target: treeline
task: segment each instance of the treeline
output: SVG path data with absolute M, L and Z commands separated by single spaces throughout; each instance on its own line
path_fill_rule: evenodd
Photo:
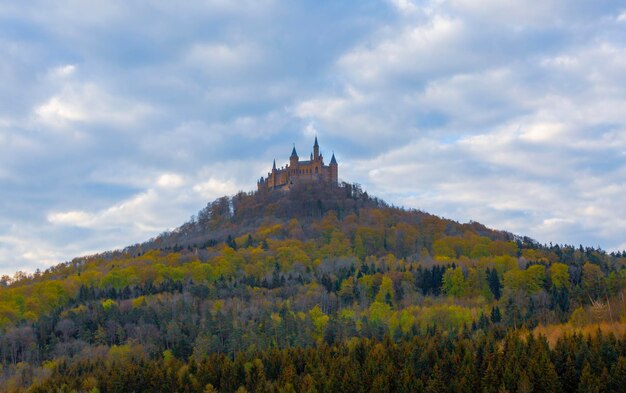
M 598 326 L 621 337 L 626 331 L 626 257 L 621 253 L 608 254 L 599 249 L 556 245 L 542 246 L 531 240 L 488 229 L 477 223 L 460 224 L 418 211 L 395 208 L 367 195 L 356 185 L 343 185 L 329 190 L 303 187 L 290 193 L 244 194 L 216 200 L 180 229 L 128 250 L 79 259 L 38 273 L 0 280 L 0 389 L 7 385 L 14 391 L 26 391 L 33 380 L 40 384 L 57 373 L 84 377 L 113 366 L 112 359 L 125 358 L 132 351 L 129 369 L 177 364 L 176 370 L 210 358 L 224 363 L 242 356 L 249 363 L 268 354 L 314 354 L 317 348 L 340 351 L 356 341 L 399 348 L 429 337 L 474 345 L 477 352 L 486 335 L 499 347 L 510 332 L 545 330 L 552 345 L 569 329 L 588 331 Z M 210 384 L 222 391 L 239 387 L 209 379 L 201 387 Z M 616 340 L 605 349 L 620 352 L 624 342 Z M 575 359 L 577 370 L 575 381 L 580 379 L 585 365 Z M 600 378 L 604 368 L 597 368 L 592 357 L 593 377 Z M 419 387 L 426 389 L 429 381 L 418 374 Z M 439 363 L 445 381 L 451 368 Z M 97 385 L 106 390 L 102 374 L 96 375 Z M 302 381 L 296 378 L 291 387 L 302 391 Z M 245 373 L 238 373 L 238 381 L 245 381 Z M 549 359 L 561 376 L 554 357 Z
M 192 356 L 185 360 L 177 359 L 167 352 L 157 359 L 147 359 L 134 346 L 100 347 L 71 360 L 63 359 L 47 364 L 41 375 L 24 373 L 21 377 L 32 381 L 31 393 L 66 392 L 161 392 L 165 393 L 204 392 L 486 392 L 622 392 L 626 383 L 626 340 L 599 333 L 585 337 L 578 335 L 562 337 L 552 349 L 543 337 L 513 333 L 500 340 L 489 334 L 471 338 L 466 334 L 434 333 L 396 343 L 388 337 L 381 340 L 356 338 L 345 342 L 303 349 L 245 350 L 234 356 L 211 354 L 202 357 Z

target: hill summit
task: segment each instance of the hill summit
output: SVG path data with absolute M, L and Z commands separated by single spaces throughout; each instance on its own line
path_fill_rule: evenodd
M 446 220 L 418 210 L 409 210 L 392 206 L 379 198 L 370 196 L 359 184 L 339 183 L 320 179 L 316 181 L 297 182 L 279 192 L 269 192 L 265 190 L 247 193 L 241 192 L 231 197 L 221 197 L 210 203 L 187 222 L 171 232 L 166 232 L 147 242 L 129 247 L 124 251 L 133 254 L 141 253 L 153 249 L 158 249 L 168 251 L 186 249 L 201 249 L 257 231 L 260 226 L 298 224 L 302 230 L 302 234 L 298 239 L 303 240 L 315 235 L 313 228 L 316 222 L 331 214 L 339 222 L 346 220 L 357 220 L 363 215 L 377 214 L 392 215 L 387 224 L 394 227 L 401 223 L 419 227 L 430 221 L 438 221 L 447 235 L 459 235 L 470 229 L 478 235 L 505 241 L 515 240 L 515 235 L 506 232 L 492 230 L 479 223 L 460 224 L 451 220 Z M 403 257 L 420 254 L 422 247 L 430 247 L 430 241 L 410 235 L 404 242 L 408 244 L 399 255 Z M 376 250 L 377 255 L 396 251 L 391 248 L 395 241 L 388 239 L 380 243 L 383 247 Z M 532 243 L 532 238 L 520 239 Z M 349 237 L 356 236 L 352 232 Z M 398 236 L 405 237 L 405 233 Z
M 473 222 L 463 224 L 419 211 L 395 207 L 373 197 L 354 184 L 317 181 L 293 183 L 288 192 L 252 192 L 216 199 L 177 229 L 126 249 L 80 258 L 39 273 L 0 281 L 0 392 L 225 392 L 444 391 L 447 384 L 451 391 L 577 391 L 582 386 L 607 386 L 606 391 L 621 391 L 626 380 L 626 307 L 622 298 L 626 287 L 626 253 L 608 253 L 592 248 L 552 245 L 548 246 Z M 577 332 L 595 332 L 594 338 L 585 338 Z

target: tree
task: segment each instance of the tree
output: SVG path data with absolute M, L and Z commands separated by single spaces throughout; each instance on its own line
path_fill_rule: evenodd
M 392 305 L 392 301 L 394 297 L 394 289 L 392 279 L 387 276 L 383 276 L 379 289 L 378 293 L 375 298 L 375 301 L 382 302 Z
M 459 297 L 463 296 L 466 287 L 465 280 L 463 273 L 460 267 L 455 268 L 451 268 L 447 269 L 443 276 L 443 282 L 442 289 L 445 294 L 452 296 Z
M 594 375 L 592 371 L 589 363 L 586 363 L 582 370 L 580 380 L 578 387 L 578 393 L 600 393 L 602 389 L 598 376 Z
M 494 323 L 499 323 L 501 320 L 502 319 L 500 310 L 498 306 L 494 306 L 491 311 L 490 318 L 491 322 Z
M 208 384 L 205 386 L 204 393 L 218 393 L 218 389 L 217 391 L 212 384 Z
M 555 288 L 560 289 L 569 287 L 570 282 L 569 281 L 570 278 L 569 273 L 569 267 L 565 264 L 557 262 L 552 264 L 549 270 L 549 276 L 551 280 L 552 284 Z
M 538 292 L 543 287 L 546 277 L 545 271 L 545 267 L 541 265 L 533 265 L 527 268 L 525 275 L 526 277 L 526 290 L 530 293 Z
M 499 300 L 501 296 L 501 290 L 502 286 L 497 272 L 495 268 L 493 269 L 487 269 L 487 277 L 489 288 L 495 299 Z
M 588 296 L 593 299 L 597 299 L 604 295 L 604 275 L 600 267 L 597 265 L 588 262 L 583 265 L 582 280 L 582 286 L 586 291 Z

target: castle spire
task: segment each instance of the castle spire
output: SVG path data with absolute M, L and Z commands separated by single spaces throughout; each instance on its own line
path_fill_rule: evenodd
M 291 158 L 298 158 L 298 157 L 295 147 L 295 143 L 292 151 L 290 159 Z
M 319 146 L 317 138 L 317 135 L 315 138 L 314 148 L 313 159 L 317 161 L 319 158 Z
M 273 162 L 273 166 L 272 170 L 275 171 L 276 171 L 277 167 L 276 169 L 276 163 L 275 158 Z
M 335 158 L 334 152 L 333 151 L 332 157 L 330 163 L 331 164 L 337 165 L 337 162 Z

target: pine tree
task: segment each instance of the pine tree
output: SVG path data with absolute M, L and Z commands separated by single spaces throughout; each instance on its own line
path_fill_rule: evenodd
M 578 393 L 600 393 L 601 389 L 599 377 L 593 374 L 590 364 L 587 362 L 583 368 L 581 374 L 580 381 L 578 387 Z
M 490 290 L 496 300 L 499 300 L 501 296 L 501 290 L 502 286 L 497 272 L 495 268 L 487 271 L 487 275 L 488 283 Z
M 492 323 L 496 324 L 500 322 L 502 318 L 501 319 L 501 314 L 500 310 L 498 306 L 494 306 L 492 309 L 490 316 L 490 319 Z
M 445 393 L 446 389 L 443 379 L 443 377 L 438 365 L 436 364 L 433 368 L 430 376 L 426 385 L 425 391 L 428 393 Z

